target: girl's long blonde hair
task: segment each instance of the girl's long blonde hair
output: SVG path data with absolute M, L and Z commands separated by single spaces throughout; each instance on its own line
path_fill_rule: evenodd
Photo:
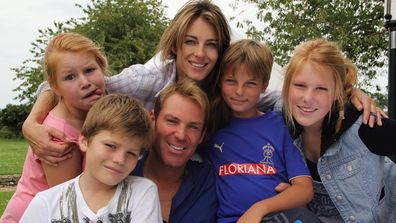
M 335 82 L 334 99 L 330 112 L 339 112 L 339 117 L 336 126 L 337 133 L 344 117 L 344 107 L 349 97 L 351 96 L 353 88 L 356 82 L 357 74 L 357 70 L 354 64 L 349 59 L 345 57 L 336 43 L 323 39 L 315 39 L 302 43 L 297 47 L 293 56 L 288 65 L 286 70 L 282 92 L 284 114 L 286 121 L 291 128 L 295 131 L 295 124 L 293 120 L 293 117 L 289 100 L 289 90 L 295 76 L 300 70 L 304 64 L 308 62 L 318 71 L 325 69 L 328 69 L 332 71 L 333 79 Z M 316 74 L 320 75 L 321 71 Z

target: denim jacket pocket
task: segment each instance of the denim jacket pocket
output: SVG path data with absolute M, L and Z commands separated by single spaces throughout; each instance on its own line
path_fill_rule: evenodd
M 343 161 L 338 163 L 340 164 L 336 166 L 335 175 L 336 178 L 339 179 L 343 179 L 348 178 L 356 174 L 361 171 L 361 167 L 362 163 L 361 157 L 358 155 L 354 155 L 341 160 Z

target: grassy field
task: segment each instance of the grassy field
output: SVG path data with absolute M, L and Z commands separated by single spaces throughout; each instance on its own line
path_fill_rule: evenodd
M 26 141 L 20 139 L 16 140 L 0 139 L 0 175 L 4 175 L 21 174 L 22 169 L 28 145 Z
M 28 145 L 25 140 L 12 140 L 0 139 L 0 175 L 8 175 L 21 174 L 22 169 Z M 0 191 L 0 214 L 1 216 L 6 206 L 14 191 L 6 191 L 8 192 Z
M 1 193 L 0 191 L 0 216 L 2 215 L 7 204 L 12 195 L 13 195 L 14 191 L 5 191 L 7 192 L 2 191 Z

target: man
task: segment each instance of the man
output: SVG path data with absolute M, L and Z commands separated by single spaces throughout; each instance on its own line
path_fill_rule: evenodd
M 153 128 L 155 132 L 154 136 L 153 145 L 149 152 L 141 159 L 132 174 L 134 175 L 147 177 L 156 183 L 158 188 L 163 218 L 164 222 L 215 222 L 218 204 L 215 189 L 215 177 L 214 172 L 210 163 L 193 161 L 190 159 L 195 152 L 198 144 L 201 143 L 205 135 L 207 122 L 209 114 L 209 103 L 205 93 L 194 83 L 189 80 L 184 80 L 169 86 L 161 92 L 156 102 L 154 109 L 151 113 L 151 117 Z

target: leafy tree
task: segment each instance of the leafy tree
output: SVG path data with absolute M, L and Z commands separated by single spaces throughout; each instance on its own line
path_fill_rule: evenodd
M 3 138 L 11 138 L 22 137 L 22 125 L 24 121 L 28 115 L 31 108 L 31 106 L 26 104 L 17 105 L 13 105 L 9 104 L 4 109 L 0 110 L 0 137 Z
M 153 56 L 156 46 L 163 31 L 167 25 L 169 20 L 165 17 L 164 8 L 161 0 L 91 0 L 91 3 L 85 6 L 75 4 L 85 12 L 83 18 L 72 18 L 64 23 L 58 22 L 54 22 L 54 27 L 50 27 L 39 31 L 39 36 L 32 44 L 31 52 L 34 58 L 25 60 L 20 68 L 13 68 L 16 74 L 14 79 L 18 79 L 22 80 L 22 84 L 15 89 L 19 93 L 17 97 L 20 101 L 26 101 L 30 103 L 34 101 L 34 93 L 39 85 L 43 80 L 43 73 L 42 60 L 46 46 L 49 40 L 58 33 L 70 31 L 80 33 L 90 38 L 102 47 L 109 61 L 109 69 L 112 74 L 118 73 L 124 68 L 137 63 L 144 63 Z
M 262 29 L 256 28 L 252 20 L 237 21 L 237 26 L 246 28 L 248 36 L 267 42 L 271 47 L 274 53 L 275 60 L 282 66 L 286 65 L 290 58 L 296 46 L 300 43 L 309 39 L 323 37 L 337 42 L 346 54 L 357 66 L 359 70 L 360 87 L 372 87 L 378 91 L 372 96 L 379 95 L 378 90 L 381 86 L 372 86 L 371 80 L 376 77 L 380 73 L 385 73 L 384 66 L 386 59 L 388 43 L 386 34 L 383 27 L 383 1 L 375 0 L 362 1 L 358 0 L 275 0 L 271 1 L 251 0 L 236 0 L 235 8 L 241 8 L 240 4 L 253 4 L 257 9 L 257 19 L 259 23 L 265 27 Z

